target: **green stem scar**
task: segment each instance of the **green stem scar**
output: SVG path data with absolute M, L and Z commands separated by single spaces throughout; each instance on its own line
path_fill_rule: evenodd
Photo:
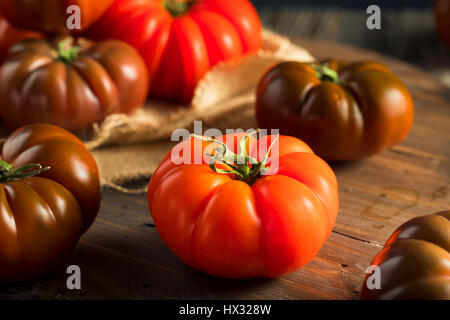
M 163 0 L 163 6 L 172 16 L 173 17 L 177 17 L 182 15 L 186 13 L 192 6 L 198 2 L 198 0 L 185 1 L 181 0 Z
M 4 160 L 0 159 L 0 183 L 6 183 L 16 181 L 22 179 L 28 178 L 39 174 L 50 169 L 49 165 L 48 167 L 43 167 L 39 164 L 35 164 L 33 163 L 24 165 L 21 167 L 14 169 L 12 165 Z
M 78 54 L 81 49 L 81 47 L 77 45 L 74 45 L 74 40 L 72 37 L 68 37 L 57 44 L 57 51 L 58 59 L 62 61 L 67 64 L 71 64 L 78 56 Z
M 328 64 L 326 63 L 320 65 L 312 63 L 311 62 L 310 66 L 314 69 L 316 77 L 320 80 L 323 81 L 331 81 L 336 83 L 340 82 L 338 73 L 334 70 L 330 68 Z
M 220 145 L 215 148 L 215 155 L 208 153 L 204 155 L 210 157 L 209 164 L 210 167 L 214 172 L 224 174 L 234 174 L 238 180 L 240 180 L 250 185 L 252 185 L 260 176 L 265 174 L 269 168 L 266 164 L 269 155 L 272 148 L 279 138 L 279 135 L 274 139 L 263 158 L 258 162 L 255 158 L 248 155 L 247 152 L 247 144 L 250 136 L 257 134 L 259 129 L 248 134 L 239 141 L 239 150 L 237 154 L 231 151 L 225 143 L 221 141 L 212 138 L 191 134 L 192 137 L 208 142 L 212 142 Z M 231 169 L 224 169 L 218 168 L 216 163 L 221 163 L 226 165 Z

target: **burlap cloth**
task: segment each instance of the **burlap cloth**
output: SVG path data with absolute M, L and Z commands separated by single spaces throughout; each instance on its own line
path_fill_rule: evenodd
M 210 128 L 218 128 L 225 132 L 225 128 L 240 128 L 245 130 L 249 128 L 256 128 L 256 124 L 253 114 L 256 87 L 261 76 L 268 68 L 278 62 L 287 60 L 312 61 L 313 57 L 305 50 L 291 43 L 289 39 L 266 30 L 263 33 L 263 47 L 256 55 L 248 56 L 238 61 L 218 64 L 198 83 L 191 106 L 176 105 L 165 102 L 153 101 L 148 101 L 144 107 L 132 116 L 121 114 L 110 115 L 101 124 L 95 125 L 88 138 L 83 139 L 96 160 L 99 168 L 102 186 L 115 188 L 127 193 L 136 193 L 145 191 L 145 187 L 130 188 L 128 183 L 150 177 L 159 163 L 174 144 L 170 139 L 173 130 L 179 128 L 191 128 L 194 120 L 203 120 L 203 130 Z M 127 187 L 122 186 L 127 183 Z
M 195 91 L 191 106 L 176 105 L 164 102 L 154 101 L 148 101 L 144 107 L 132 116 L 121 114 L 112 115 L 108 117 L 100 124 L 94 126 L 94 130 L 91 138 L 85 141 L 86 145 L 96 159 L 100 172 L 102 186 L 113 187 L 125 192 L 143 192 L 146 188 L 124 188 L 123 184 L 151 176 L 159 163 L 165 155 L 176 142 L 169 141 L 173 130 L 179 128 L 191 128 L 194 120 L 203 120 L 203 130 L 210 128 L 218 128 L 225 132 L 225 128 L 240 128 L 245 129 L 257 127 L 254 117 L 255 90 L 259 80 L 264 72 L 271 66 L 279 62 L 288 60 L 313 61 L 314 59 L 307 51 L 291 43 L 289 39 L 266 30 L 263 33 L 263 45 L 258 54 L 246 57 L 238 61 L 218 64 L 200 81 Z

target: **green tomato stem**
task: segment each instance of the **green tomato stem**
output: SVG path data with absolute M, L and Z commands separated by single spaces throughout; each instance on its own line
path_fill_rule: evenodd
M 184 14 L 189 10 L 191 6 L 198 2 L 198 0 L 187 1 L 179 0 L 163 0 L 163 7 L 170 13 L 172 17 L 176 17 L 180 16 Z
M 27 178 L 37 175 L 41 173 L 50 169 L 49 165 L 48 167 L 43 167 L 39 164 L 35 164 L 33 163 L 24 165 L 16 169 L 14 169 L 12 165 L 4 160 L 0 159 L 0 183 L 7 183 Z
M 279 136 L 273 141 L 263 159 L 259 162 L 254 158 L 247 154 L 247 143 L 250 136 L 258 133 L 259 129 L 247 135 L 239 141 L 239 150 L 238 154 L 233 153 L 224 142 L 207 137 L 191 134 L 191 137 L 205 141 L 220 144 L 215 150 L 216 152 L 214 155 L 210 154 L 204 154 L 210 157 L 209 166 L 214 172 L 224 174 L 234 174 L 237 179 L 251 185 L 263 174 L 268 170 L 266 163 L 270 152 L 275 143 L 278 139 Z M 224 169 L 218 168 L 216 162 L 225 164 L 232 169 Z
M 339 75 L 338 74 L 335 70 L 331 69 L 327 63 L 320 65 L 312 63 L 311 62 L 310 66 L 314 69 L 316 77 L 320 80 L 323 81 L 331 81 L 336 83 L 340 83 Z
M 81 50 L 81 47 L 77 45 L 74 45 L 74 40 L 72 37 L 68 37 L 57 44 L 57 49 L 58 59 L 62 61 L 67 64 L 71 64 L 75 59 L 77 59 L 79 51 Z

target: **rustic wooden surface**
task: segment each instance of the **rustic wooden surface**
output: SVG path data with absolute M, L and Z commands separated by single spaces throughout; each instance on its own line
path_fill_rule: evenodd
M 157 233 L 147 209 L 146 195 L 128 195 L 112 190 L 104 190 L 102 205 L 98 218 L 81 240 L 69 260 L 56 272 L 32 283 L 0 287 L 0 299 L 162 299 L 171 298 L 214 299 L 219 298 L 244 299 L 357 299 L 365 270 L 386 239 L 396 227 L 411 217 L 450 208 L 449 184 L 450 128 L 450 92 L 433 80 L 428 74 L 404 63 L 364 50 L 336 43 L 302 39 L 297 42 L 319 58 L 334 57 L 352 60 L 361 59 L 376 59 L 387 63 L 405 82 L 411 90 L 415 104 L 415 121 L 409 136 L 402 144 L 369 159 L 357 162 L 332 164 L 338 178 L 340 189 L 340 207 L 338 219 L 334 230 L 317 257 L 301 270 L 277 280 L 258 279 L 246 281 L 232 281 L 210 277 L 188 268 L 164 245 Z M 82 290 L 71 290 L 66 289 L 66 267 L 72 264 L 80 266 L 82 273 Z M 239 110 L 229 117 L 240 118 L 235 127 L 255 127 L 252 110 Z

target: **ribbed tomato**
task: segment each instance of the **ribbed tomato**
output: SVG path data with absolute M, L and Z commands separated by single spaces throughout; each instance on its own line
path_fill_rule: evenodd
M 380 288 L 370 288 L 366 285 L 371 275 L 366 275 L 361 291 L 361 299 L 380 300 L 450 300 L 450 209 L 430 215 L 416 217 L 407 221 L 395 230 L 386 243 L 384 248 L 376 255 L 371 264 L 380 267 Z
M 7 58 L 0 71 L 0 98 L 1 102 L 0 115 L 5 124 L 13 129 L 32 123 L 50 123 L 75 132 L 102 121 L 107 115 L 115 113 L 132 113 L 143 105 L 148 93 L 148 81 L 145 63 L 133 47 L 121 41 L 109 40 L 96 43 L 80 38 L 75 41 L 70 37 L 50 40 L 24 40 L 10 49 Z
M 295 138 L 287 136 L 265 136 L 258 140 L 250 138 L 242 143 L 243 134 L 224 136 L 214 141 L 225 141 L 228 150 L 224 155 L 228 165 L 220 164 L 218 156 L 225 148 L 217 142 L 202 141 L 198 149 L 191 138 L 176 146 L 164 159 L 152 177 L 148 191 L 148 203 L 157 231 L 170 249 L 189 266 L 212 275 L 229 278 L 277 277 L 293 272 L 310 261 L 317 254 L 333 228 L 338 213 L 338 188 L 335 175 L 329 166 L 320 158 L 316 156 L 306 144 Z M 200 164 L 189 164 L 197 157 L 217 148 L 223 150 L 215 153 L 213 163 L 210 156 L 203 157 Z M 274 143 L 268 160 L 264 162 L 265 146 Z M 238 159 L 246 157 L 246 161 L 237 162 L 234 153 L 238 152 L 237 142 L 241 141 Z M 279 151 L 278 169 L 275 166 L 274 149 Z M 266 170 L 271 170 L 270 174 L 261 174 Z M 241 148 L 247 150 L 243 156 Z
M 98 168 L 94 159 L 79 139 L 65 130 L 52 125 L 35 124 L 23 127 L 11 134 L 0 147 L 0 284 L 31 280 L 57 268 L 72 251 L 82 234 L 90 227 L 97 215 L 100 204 L 100 188 Z
M 116 38 L 128 42 L 139 50 L 147 64 L 151 81 L 150 94 L 155 97 L 186 102 L 191 100 L 196 84 L 212 66 L 219 62 L 238 58 L 245 54 L 257 51 L 261 45 L 261 35 L 262 27 L 258 16 L 250 1 L 246 0 L 200 0 L 196 1 L 164 0 L 116 0 L 100 20 L 91 27 L 86 36 L 98 39 Z
M 329 161 L 343 161 L 361 159 L 381 152 L 404 140 L 412 126 L 414 109 L 412 98 L 408 89 L 394 74 L 388 67 L 378 62 L 370 61 L 346 62 L 330 60 L 320 64 L 314 64 L 295 62 L 283 62 L 269 69 L 260 81 L 257 91 L 256 116 L 260 127 L 268 129 L 279 129 L 281 133 L 298 137 L 308 143 L 319 156 Z

